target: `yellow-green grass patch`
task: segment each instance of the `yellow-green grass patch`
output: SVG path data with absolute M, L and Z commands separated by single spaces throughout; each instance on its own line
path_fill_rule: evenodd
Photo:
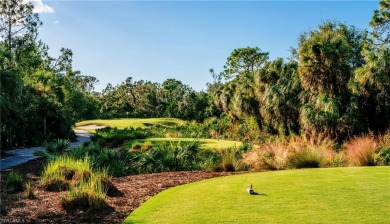
M 157 146 L 163 144 L 172 142 L 176 143 L 181 142 L 186 142 L 199 141 L 200 147 L 201 149 L 212 150 L 221 150 L 231 148 L 236 148 L 238 149 L 241 145 L 242 147 L 242 143 L 237 141 L 222 140 L 212 139 L 206 139 L 186 138 L 146 138 L 148 139 L 140 140 L 136 140 L 132 142 L 151 142 L 153 146 Z
M 92 125 L 103 126 L 114 127 L 120 129 L 128 128 L 131 127 L 136 128 L 141 127 L 141 128 L 155 125 L 159 124 L 160 125 L 167 126 L 180 125 L 185 123 L 186 121 L 180 119 L 174 118 L 127 118 L 125 119 L 106 119 L 88 120 L 79 122 L 75 124 L 77 130 L 78 129 L 90 131 L 94 130 L 92 129 L 84 129 L 83 126 Z

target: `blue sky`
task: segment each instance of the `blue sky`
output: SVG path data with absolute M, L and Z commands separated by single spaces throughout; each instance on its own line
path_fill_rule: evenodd
M 298 34 L 316 28 L 322 21 L 335 20 L 361 28 L 367 28 L 374 9 L 378 8 L 378 1 L 250 1 L 246 2 L 230 1 L 77 1 L 46 1 L 42 2 L 52 9 L 40 14 L 43 25 L 40 29 L 40 37 L 50 48 L 51 56 L 58 56 L 60 47 L 71 48 L 74 54 L 74 69 L 80 70 L 83 75 L 93 75 L 101 81 L 96 90 L 100 91 L 109 83 L 117 85 L 130 76 L 137 80 L 143 79 L 161 83 L 168 78 L 175 78 L 197 90 L 206 89 L 206 83 L 213 81 L 208 69 L 213 68 L 217 72 L 222 70 L 227 58 L 234 48 L 259 46 L 264 51 L 269 51 L 271 60 L 279 57 L 288 58 L 290 47 L 296 45 Z

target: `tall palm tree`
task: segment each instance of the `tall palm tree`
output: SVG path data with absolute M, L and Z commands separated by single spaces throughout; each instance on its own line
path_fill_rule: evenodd
M 338 138 L 345 137 L 348 133 L 348 128 L 358 125 L 357 123 L 348 123 L 357 120 L 347 117 L 351 115 L 357 116 L 358 112 L 350 113 L 354 108 L 350 108 L 352 95 L 347 83 L 351 80 L 353 72 L 351 62 L 353 49 L 345 31 L 346 26 L 334 23 L 327 22 L 320 25 L 318 29 L 302 35 L 300 39 L 300 46 L 298 54 L 299 58 L 299 65 L 298 70 L 304 92 L 302 96 L 303 105 L 301 109 L 300 120 L 303 130 L 307 132 L 322 133 L 331 137 Z

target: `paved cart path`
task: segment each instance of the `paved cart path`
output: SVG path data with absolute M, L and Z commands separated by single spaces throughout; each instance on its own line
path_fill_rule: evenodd
M 0 163 L 0 170 L 3 170 L 11 168 L 11 167 L 19 165 L 39 157 L 34 155 L 35 152 L 44 150 L 44 148 L 42 147 L 30 147 L 32 148 L 18 149 L 10 150 L 6 151 L 6 153 L 12 155 L 1 160 Z M 77 141 L 71 143 L 70 148 L 73 148 L 83 144 L 85 142 L 89 141 L 91 136 L 91 134 L 86 131 L 80 130 L 75 130 L 76 135 L 77 137 Z

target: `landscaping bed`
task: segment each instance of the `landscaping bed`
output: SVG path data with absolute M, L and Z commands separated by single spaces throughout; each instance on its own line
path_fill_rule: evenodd
M 63 222 L 70 223 L 122 223 L 127 216 L 142 203 L 149 198 L 166 189 L 171 187 L 214 177 L 230 175 L 235 173 L 221 172 L 189 171 L 183 172 L 169 172 L 128 176 L 116 178 L 112 178 L 112 183 L 118 188 L 119 192 L 115 195 L 106 198 L 110 208 L 102 211 L 92 211 L 77 209 L 67 210 L 63 209 L 60 202 L 60 198 L 65 196 L 68 192 L 52 192 L 46 191 L 39 186 L 40 176 L 46 161 L 39 159 L 18 166 L 12 169 L 20 171 L 30 182 L 37 191 L 37 199 L 32 200 L 25 197 L 23 192 L 14 194 L 8 193 L 5 186 L 6 175 L 11 170 L 1 171 L 1 220 L 9 222 L 18 221 L 18 222 L 31 223 L 37 222 L 42 223 L 59 223 Z

